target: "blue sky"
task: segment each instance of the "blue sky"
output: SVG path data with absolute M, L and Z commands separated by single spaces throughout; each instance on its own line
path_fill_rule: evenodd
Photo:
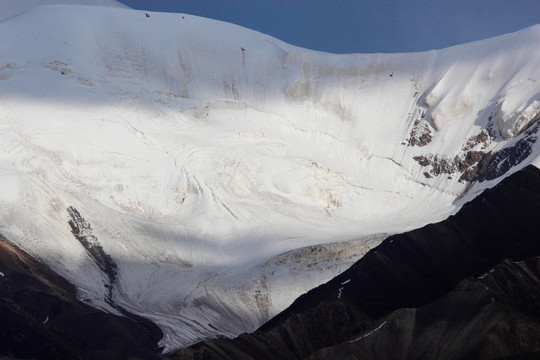
M 151 11 L 180 12 L 226 21 L 260 31 L 295 45 L 316 50 L 338 53 L 364 52 L 362 53 L 421 51 L 440 48 L 499 35 L 540 23 L 540 1 L 536 0 L 357 0 L 118 0 L 133 8 Z

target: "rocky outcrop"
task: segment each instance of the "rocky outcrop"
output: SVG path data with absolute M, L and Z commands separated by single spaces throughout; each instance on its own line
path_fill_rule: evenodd
M 418 164 L 429 170 L 424 172 L 426 179 L 446 174 L 447 176 L 459 175 L 459 182 L 469 181 L 484 181 L 497 179 L 505 174 L 512 168 L 526 160 L 531 154 L 538 137 L 537 134 L 540 128 L 540 122 L 532 123 L 529 128 L 519 135 L 516 141 L 498 150 L 487 151 L 488 146 L 495 140 L 501 141 L 501 134 L 495 130 L 493 117 L 489 117 L 487 128 L 468 138 L 462 146 L 461 152 L 452 157 L 446 155 L 429 153 L 412 157 Z
M 414 120 L 413 126 L 410 133 L 408 138 L 401 145 L 415 146 L 422 147 L 427 145 L 432 142 L 433 138 L 432 128 L 429 123 L 425 119 L 425 109 L 419 109 L 419 117 Z
M 245 334 L 233 340 L 220 339 L 203 342 L 174 354 L 171 359 L 311 359 L 441 358 L 442 354 L 452 357 L 445 343 L 460 352 L 458 358 L 490 358 L 539 352 L 540 296 L 538 292 L 538 259 L 517 263 L 506 259 L 521 260 L 540 254 L 540 224 L 537 220 L 540 209 L 540 169 L 529 167 L 506 179 L 494 188 L 486 191 L 447 220 L 407 233 L 390 237 L 341 275 L 301 297 L 291 306 L 253 334 Z M 391 348 L 394 357 L 386 357 Z
M 127 359 L 134 358 L 157 359 L 156 350 L 162 334 L 158 327 L 149 321 L 141 318 L 119 316 L 104 312 L 85 304 L 77 299 L 73 285 L 19 249 L 9 244 L 5 238 L 0 237 L 0 357 L 5 356 L 23 359 Z
M 104 250 L 96 236 L 93 235 L 92 227 L 90 223 L 84 219 L 77 209 L 71 206 L 67 208 L 67 210 L 70 217 L 69 224 L 72 230 L 72 233 L 85 249 L 98 267 L 108 279 L 107 290 L 107 297 L 106 301 L 111 305 L 114 306 L 112 299 L 112 292 L 113 288 L 116 284 L 117 276 L 117 265 L 110 255 L 107 254 Z

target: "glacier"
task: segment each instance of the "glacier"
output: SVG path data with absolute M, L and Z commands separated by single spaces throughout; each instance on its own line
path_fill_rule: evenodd
M 540 110 L 539 26 L 515 33 L 441 50 L 420 53 L 335 55 L 295 47 L 263 34 L 231 24 L 184 14 L 150 13 L 117 7 L 72 4 L 35 7 L 0 23 L 0 233 L 76 285 L 80 299 L 105 310 L 119 313 L 119 307 L 154 321 L 166 333 L 161 343 L 166 352 L 217 335 L 231 336 L 253 330 L 289 305 L 297 296 L 340 273 L 387 236 L 437 222 L 456 212 L 463 204 L 512 173 L 537 161 L 539 150 L 536 140 Z

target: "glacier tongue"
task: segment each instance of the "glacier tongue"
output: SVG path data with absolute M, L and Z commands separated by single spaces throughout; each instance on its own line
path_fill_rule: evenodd
M 219 334 L 232 335 L 252 330 L 287 306 L 300 294 L 334 276 L 381 241 L 381 234 L 401 232 L 446 218 L 483 189 L 534 160 L 539 151 L 536 142 L 540 80 L 540 26 L 513 34 L 442 50 L 413 54 L 332 55 L 298 48 L 238 26 L 182 14 L 145 13 L 127 9 L 60 5 L 39 7 L 0 23 L 0 178 L 0 233 L 47 264 L 78 286 L 80 298 L 113 312 L 116 305 L 156 321 L 166 333 L 162 343 L 168 350 Z M 73 208 L 91 227 L 92 242 L 85 245 L 69 224 L 74 215 Z M 114 282 L 104 269 L 114 268 Z

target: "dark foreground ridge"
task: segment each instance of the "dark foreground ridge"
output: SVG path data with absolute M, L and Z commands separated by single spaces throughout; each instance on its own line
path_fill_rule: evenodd
M 540 260 L 534 257 L 540 255 L 540 169 L 531 166 L 513 175 L 464 206 L 459 213 L 442 222 L 403 234 L 390 237 L 338 277 L 300 297 L 290 307 L 252 334 L 244 334 L 235 339 L 219 339 L 206 341 L 172 355 L 171 359 L 194 360 L 229 359 L 445 359 L 540 358 Z
M 75 288 L 71 284 L 24 252 L 8 243 L 6 239 L 0 236 L 0 359 L 4 357 L 25 359 L 94 359 L 105 360 L 138 358 L 145 359 L 157 359 L 156 351 L 157 343 L 163 335 L 157 326 L 149 321 L 138 317 L 126 317 L 110 314 L 94 308 L 76 299 Z

